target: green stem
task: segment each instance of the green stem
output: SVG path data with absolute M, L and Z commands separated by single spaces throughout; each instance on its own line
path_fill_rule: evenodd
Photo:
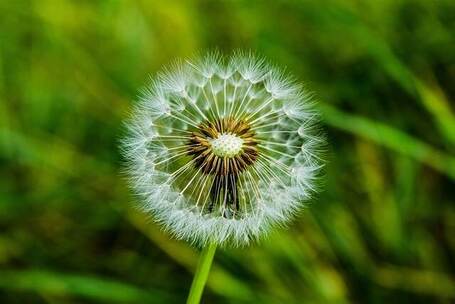
M 211 266 L 215 253 L 217 247 L 215 243 L 211 243 L 202 250 L 202 251 L 193 280 L 188 298 L 187 299 L 187 304 L 199 304 L 203 291 L 205 284 L 206 283 Z

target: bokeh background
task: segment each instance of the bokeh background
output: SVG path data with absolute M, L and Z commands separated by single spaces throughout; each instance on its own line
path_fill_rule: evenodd
M 165 64 L 177 58 L 216 48 L 227 53 L 235 49 L 252 50 L 267 57 L 293 74 L 316 93 L 328 141 L 327 166 L 322 191 L 307 210 L 286 230 L 278 230 L 262 243 L 248 248 L 219 250 L 204 295 L 204 303 L 455 303 L 455 192 L 455 1 L 395 0 L 371 1 L 322 0 L 288 1 L 115 1 L 13 1 L 1 0 L 0 5 L 0 303 L 181 303 L 185 301 L 197 260 L 198 249 L 172 239 L 130 206 L 134 199 L 120 174 L 121 162 L 117 143 L 123 131 L 122 123 L 135 101 L 140 87 Z

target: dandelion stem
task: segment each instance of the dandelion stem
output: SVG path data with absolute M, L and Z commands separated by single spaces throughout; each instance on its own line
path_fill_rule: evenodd
M 193 280 L 187 301 L 187 304 L 196 304 L 200 303 L 200 301 L 203 291 L 204 287 L 206 283 L 211 266 L 215 253 L 217 247 L 215 243 L 209 243 L 202 251 Z

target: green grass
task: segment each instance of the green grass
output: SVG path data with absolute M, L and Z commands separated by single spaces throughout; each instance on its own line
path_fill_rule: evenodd
M 453 20 L 455 9 L 453 1 L 400 0 L 396 1 L 179 1 L 0 1 L 0 303 L 179 303 L 185 301 L 197 261 L 198 250 L 161 232 L 158 226 L 132 208 L 133 197 L 120 173 L 121 165 L 118 143 L 123 131 L 122 123 L 134 103 L 140 87 L 163 66 L 176 58 L 215 48 L 225 52 L 240 48 L 254 50 L 286 68 L 315 93 L 328 142 L 327 165 L 320 193 L 287 229 L 279 229 L 261 243 L 245 249 L 218 249 L 203 297 L 206 303 L 447 303 L 454 302 L 455 167 L 454 60 L 455 48 Z

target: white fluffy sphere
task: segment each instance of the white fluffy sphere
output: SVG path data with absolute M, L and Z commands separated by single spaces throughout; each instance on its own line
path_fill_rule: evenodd
M 140 207 L 176 237 L 201 245 L 211 241 L 221 245 L 245 245 L 263 235 L 273 226 L 286 223 L 296 211 L 301 209 L 314 191 L 316 178 L 322 165 L 319 156 L 324 140 L 314 131 L 318 115 L 313 109 L 307 92 L 281 72 L 264 61 L 251 55 L 238 52 L 227 58 L 211 53 L 197 60 L 179 62 L 155 77 L 145 89 L 131 119 L 127 124 L 129 131 L 121 146 L 127 161 L 127 171 L 132 187 L 140 197 Z

